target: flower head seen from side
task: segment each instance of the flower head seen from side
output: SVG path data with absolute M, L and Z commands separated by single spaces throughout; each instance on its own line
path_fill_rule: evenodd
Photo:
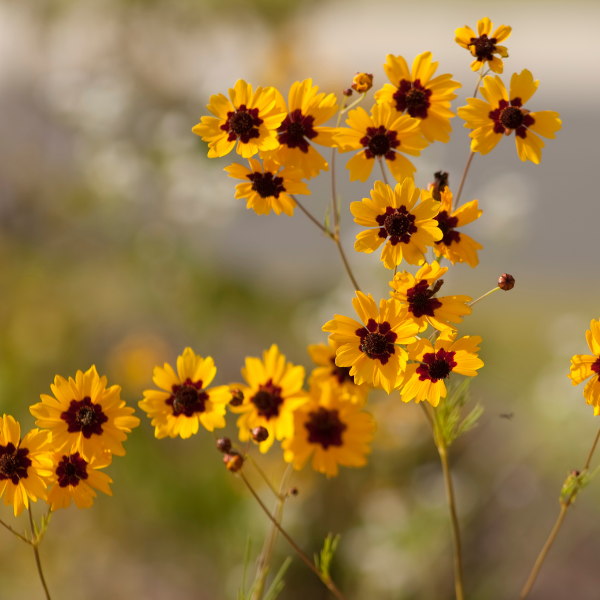
M 408 318 L 406 308 L 402 307 L 401 303 L 393 299 L 386 300 L 382 299 L 378 308 L 372 296 L 357 291 L 352 303 L 361 321 L 337 314 L 323 326 L 323 331 L 330 332 L 330 340 L 338 346 L 336 353 L 336 365 L 343 367 L 351 367 L 350 373 L 357 385 L 367 384 L 382 388 L 389 394 L 401 382 L 407 360 L 407 352 L 400 346 L 414 342 L 419 329 L 418 325 Z
M 471 67 L 473 71 L 479 71 L 487 61 L 490 71 L 501 74 L 503 71 L 503 61 L 497 57 L 507 58 L 508 54 L 506 47 L 498 45 L 509 37 L 512 31 L 511 27 L 503 25 L 499 26 L 492 34 L 493 24 L 487 17 L 478 21 L 477 27 L 478 33 L 476 34 L 470 27 L 466 26 L 456 29 L 455 34 L 455 41 L 462 47 L 470 51 L 475 60 L 472 62 Z
M 536 164 L 540 162 L 542 149 L 545 145 L 539 135 L 551 139 L 555 139 L 555 133 L 561 129 L 562 125 L 557 112 L 549 111 L 531 112 L 523 107 L 536 91 L 540 81 L 534 81 L 531 73 L 525 69 L 519 74 L 512 74 L 509 94 L 499 76 L 484 78 L 483 87 L 479 88 L 485 100 L 473 98 L 467 98 L 468 106 L 458 108 L 458 115 L 465 120 L 465 127 L 474 130 L 470 133 L 472 151 L 487 154 L 497 145 L 503 135 L 509 135 L 514 131 L 519 158 L 523 161 L 529 160 Z
M 421 192 L 410 179 L 405 179 L 402 184 L 397 184 L 394 189 L 380 181 L 376 182 L 370 198 L 365 198 L 361 201 L 352 202 L 350 208 L 357 224 L 372 228 L 358 234 L 354 246 L 356 251 L 368 253 L 374 252 L 384 243 L 381 258 L 387 269 L 393 269 L 404 260 L 409 264 L 420 265 L 424 263 L 427 247 L 442 239 L 442 233 L 435 219 L 439 210 L 440 203 L 430 197 L 418 203 Z
M 388 104 L 394 108 L 397 114 L 406 114 L 419 120 L 419 130 L 430 144 L 435 141 L 448 143 L 452 128 L 449 120 L 456 115 L 450 110 L 451 101 L 456 98 L 455 89 L 461 87 L 460 83 L 452 80 L 452 75 L 446 74 L 432 78 L 438 66 L 438 62 L 432 62 L 432 52 L 424 52 L 415 58 L 411 71 L 402 56 L 387 55 L 384 69 L 391 83 L 386 85 L 374 95 L 378 104 Z
M 257 159 L 249 159 L 250 169 L 235 163 L 224 169 L 230 177 L 245 181 L 236 186 L 235 199 L 243 198 L 247 200 L 247 209 L 253 209 L 257 215 L 268 215 L 272 210 L 279 216 L 282 212 L 291 217 L 296 203 L 289 194 L 311 194 L 306 185 L 302 180 L 303 175 L 301 171 L 292 167 L 283 167 L 272 159 L 265 158 L 262 165 Z
M 25 508 L 29 508 L 29 500 L 36 502 L 38 498 L 46 499 L 46 491 L 48 480 L 52 472 L 52 461 L 49 454 L 50 432 L 36 429 L 31 430 L 22 440 L 20 425 L 13 417 L 5 414 L 0 421 L 0 496 L 4 495 L 4 505 L 13 505 L 15 517 L 19 515 Z
M 407 178 L 413 178 L 416 168 L 402 153 L 418 157 L 428 143 L 419 130 L 419 121 L 407 115 L 399 115 L 394 108 L 387 104 L 375 104 L 371 110 L 371 116 L 361 107 L 350 111 L 346 122 L 350 128 L 338 128 L 333 140 L 341 153 L 357 150 L 361 150 L 347 162 L 347 168 L 350 172 L 350 181 L 366 182 L 371 173 L 376 160 L 385 160 L 394 178 L 399 182 Z
M 49 489 L 47 501 L 53 511 L 70 506 L 72 500 L 79 509 L 91 507 L 97 495 L 95 489 L 112 497 L 112 492 L 109 486 L 112 482 L 111 478 L 99 470 L 109 465 L 112 459 L 110 452 L 106 452 L 102 455 L 93 457 L 90 461 L 86 461 L 78 452 L 66 454 L 54 451 L 51 455 L 53 462 L 53 468 L 50 482 L 53 486 Z
M 594 406 L 594 415 L 600 414 L 600 321 L 592 320 L 590 324 L 590 330 L 586 331 L 586 339 L 591 355 L 576 355 L 572 357 L 569 377 L 573 385 L 575 386 L 589 379 L 584 387 L 583 394 L 587 404 Z
M 107 378 L 98 376 L 97 369 L 93 366 L 85 372 L 77 371 L 75 378 L 66 379 L 57 375 L 51 388 L 54 396 L 42 395 L 41 402 L 30 407 L 30 412 L 37 418 L 36 425 L 50 429 L 52 433 L 52 446 L 55 451 L 78 452 L 87 460 L 108 450 L 113 454 L 119 456 L 125 456 L 123 444 L 131 430 L 140 424 L 139 418 L 133 416 L 134 409 L 127 406 L 120 396 L 121 386 L 115 385 L 107 388 Z
M 224 157 L 237 145 L 237 151 L 243 158 L 250 158 L 260 150 L 273 150 L 278 147 L 277 130 L 285 115 L 276 102 L 276 90 L 271 87 L 264 88 L 258 87 L 254 92 L 251 85 L 242 80 L 238 80 L 233 88 L 229 88 L 229 99 L 222 94 L 212 95 L 207 107 L 214 117 L 202 117 L 200 122 L 191 130 L 209 144 L 208 158 Z
M 366 456 L 370 453 L 370 444 L 377 426 L 370 414 L 362 410 L 362 402 L 350 401 L 342 389 L 325 384 L 311 387 L 310 400 L 294 412 L 294 435 L 283 442 L 284 460 L 293 463 L 295 469 L 300 470 L 312 456 L 312 465 L 315 470 L 329 477 L 338 476 L 338 465 L 350 467 L 361 467 L 367 464 Z
M 440 267 L 439 263 L 435 261 L 431 264 L 425 264 L 414 276 L 406 271 L 396 274 L 390 285 L 392 289 L 391 296 L 399 301 L 408 308 L 408 316 L 414 320 L 419 326 L 420 331 L 424 331 L 428 324 L 441 331 L 447 328 L 457 329 L 452 323 L 461 323 L 463 316 L 471 314 L 472 310 L 467 304 L 473 299 L 465 295 L 438 297 L 436 295 L 444 281 L 439 278 L 447 272 L 448 267 Z
M 285 357 L 274 343 L 269 350 L 264 351 L 262 360 L 256 357 L 247 357 L 241 373 L 247 384 L 235 384 L 231 386 L 241 390 L 244 397 L 243 403 L 236 407 L 230 407 L 232 412 L 240 414 L 237 423 L 240 441 L 250 440 L 252 429 L 262 426 L 267 429 L 269 436 L 259 444 L 260 451 L 264 453 L 271 447 L 275 439 L 280 440 L 293 436 L 293 412 L 307 401 L 307 394 L 302 388 L 305 375 L 304 367 L 287 362 Z
M 477 354 L 482 339 L 478 336 L 464 336 L 456 341 L 456 331 L 447 328 L 440 335 L 433 346 L 429 340 L 423 339 L 408 347 L 409 358 L 414 362 L 407 366 L 401 390 L 401 397 L 404 402 L 408 402 L 415 398 L 416 403 L 427 400 L 434 407 L 438 405 L 440 398 L 446 397 L 446 389 L 445 380 L 449 378 L 452 373 L 456 373 L 472 377 L 477 375 L 477 370 L 485 365 Z
M 139 407 L 152 419 L 151 425 L 155 427 L 155 438 L 160 439 L 167 437 L 174 438 L 178 436 L 185 439 L 198 432 L 200 424 L 209 431 L 225 427 L 226 404 L 231 398 L 228 386 L 208 387 L 214 379 L 217 370 L 212 357 L 204 358 L 195 354 L 189 346 L 177 359 L 176 371 L 166 362 L 163 367 L 155 367 L 152 380 L 160 390 L 144 390 L 144 400 L 139 402 Z
M 453 264 L 465 262 L 474 269 L 479 263 L 477 251 L 484 247 L 458 229 L 476 220 L 481 216 L 483 211 L 479 209 L 477 199 L 466 203 L 452 211 L 453 199 L 452 191 L 447 187 L 440 192 L 441 199 L 440 210 L 436 218 L 439 227 L 443 234 L 443 238 L 435 242 L 433 248 L 436 255 L 447 259 Z M 423 199 L 433 195 L 431 191 L 423 191 L 422 195 Z

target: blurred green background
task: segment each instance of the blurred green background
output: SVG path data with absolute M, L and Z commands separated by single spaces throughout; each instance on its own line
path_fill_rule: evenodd
M 0 404 L 28 430 L 35 421 L 28 411 L 59 373 L 65 377 L 94 364 L 134 407 L 150 383 L 153 366 L 174 361 L 185 346 L 216 359 L 218 385 L 238 380 L 243 360 L 277 343 L 291 361 L 311 368 L 305 345 L 326 340 L 320 326 L 336 312 L 349 314 L 352 290 L 333 246 L 301 215 L 259 217 L 233 198 L 235 183 L 222 172 L 238 155 L 207 161 L 205 145 L 191 133 L 212 93 L 225 92 L 239 78 L 287 91 L 293 81 L 311 76 L 323 91 L 340 93 L 357 70 L 375 73 L 375 90 L 386 81 L 382 66 L 387 52 L 412 58 L 427 49 L 463 86 L 453 107 L 461 106 L 476 84 L 468 53 L 454 43 L 454 29 L 486 16 L 513 27 L 504 79 L 526 67 L 541 81 L 530 108 L 560 111 L 564 128 L 543 152 L 542 165 L 520 163 L 511 137 L 486 157 L 475 156 L 463 200 L 478 198 L 485 214 L 467 232 L 484 245 L 477 270 L 458 264 L 446 278 L 445 292 L 481 296 L 505 270 L 517 277 L 512 293 L 499 292 L 482 302 L 459 331 L 483 336 L 481 356 L 486 364 L 471 389 L 486 410 L 478 428 L 452 447 L 452 462 L 464 539 L 467 594 L 471 600 L 497 600 L 516 597 L 559 511 L 557 495 L 568 471 L 582 466 L 599 423 L 567 376 L 571 354 L 586 352 L 585 328 L 599 314 L 597 152 L 598 45 L 595 40 L 600 8 L 589 2 L 438 2 L 239 0 L 104 1 L 30 0 L 0 3 L 0 319 Z M 269 523 L 238 480 L 226 471 L 207 431 L 189 440 L 155 440 L 148 419 L 137 410 L 143 424 L 126 442 L 127 455 L 110 465 L 114 497 L 99 497 L 91 509 L 56 512 L 41 550 L 53 599 L 234 599 L 240 582 L 247 535 L 258 553 Z M 348 470 L 329 481 L 307 469 L 293 476 L 300 495 L 287 503 L 283 523 L 310 556 L 330 531 L 343 534 L 333 573 L 349 599 L 442 600 L 453 598 L 450 531 L 439 460 L 419 408 L 401 403 L 397 395 L 373 394 L 370 406 L 379 424 L 368 468 Z M 599 597 L 600 487 L 595 481 L 572 508 L 531 596 L 533 600 L 593 599 Z M 357 231 L 347 205 L 367 194 L 373 182 L 350 185 L 341 159 L 337 176 L 343 197 L 342 236 L 361 286 L 377 298 L 388 295 L 388 274 L 375 255 L 358 255 L 350 250 Z M 0 599 L 42 599 L 31 550 L 4 530 L 0 532 Z M 418 184 L 425 188 L 435 170 L 448 169 L 454 191 L 468 154 L 468 134 L 455 118 L 451 143 L 430 146 L 416 162 Z M 322 584 L 295 558 L 286 578 L 283 600 L 329 598 Z M 322 217 L 328 201 L 329 176 L 310 183 L 313 193 L 304 203 Z M 264 458 L 265 471 L 279 478 L 285 468 L 278 445 Z M 2 506 L 1 518 L 22 530 L 27 522 Z M 280 539 L 273 562 L 277 568 L 291 549 Z M 229 417 L 227 432 L 235 437 L 234 417 Z M 255 481 L 270 506 L 268 490 Z

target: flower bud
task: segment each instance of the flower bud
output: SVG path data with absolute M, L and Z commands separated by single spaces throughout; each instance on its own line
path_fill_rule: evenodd
M 225 454 L 229 452 L 231 448 L 232 444 L 230 439 L 226 437 L 222 437 L 217 440 L 216 445 L 217 449 L 221 452 Z
M 295 487 L 291 487 L 289 491 L 289 495 L 296 496 L 297 496 L 299 492 L 297 488 Z
M 360 73 L 358 71 L 353 79 L 353 83 L 350 87 L 359 93 L 364 93 L 370 90 L 373 85 L 373 75 L 366 73 Z
M 498 287 L 503 290 L 508 291 L 514 288 L 515 284 L 515 279 L 511 274 L 505 273 L 499 277 L 498 282 Z
M 232 397 L 229 403 L 231 407 L 232 406 L 235 407 L 239 406 L 243 403 L 244 399 L 244 395 L 241 390 L 237 389 L 232 389 L 234 390 L 231 390 Z
M 269 435 L 268 431 L 265 427 L 261 426 L 256 426 L 258 427 L 253 428 L 251 432 L 253 440 L 258 443 L 262 442 L 268 439 Z
M 434 174 L 435 181 L 429 184 L 428 189 L 432 191 L 432 197 L 437 200 L 441 202 L 441 192 L 445 190 L 448 186 L 448 180 L 449 174 L 443 171 L 439 171 Z
M 230 471 L 234 473 L 238 472 L 242 468 L 244 460 L 241 455 L 236 453 L 234 454 L 225 454 L 223 461 L 226 465 L 226 468 Z
M 344 89 L 342 93 L 343 93 L 344 96 L 348 97 L 352 96 L 353 92 L 354 91 L 350 88 L 345 88 L 347 89 Z

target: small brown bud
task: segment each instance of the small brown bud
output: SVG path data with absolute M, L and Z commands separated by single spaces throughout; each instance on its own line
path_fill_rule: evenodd
M 231 390 L 232 397 L 229 403 L 230 405 L 235 407 L 239 406 L 243 403 L 244 399 L 244 395 L 241 390 L 237 389 L 233 389 L 235 390 Z
M 354 91 L 350 88 L 345 88 L 347 89 L 344 89 L 342 93 L 343 93 L 344 96 L 348 97 L 352 96 L 353 92 Z
M 262 442 L 268 439 L 269 435 L 268 431 L 265 427 L 261 426 L 256 426 L 258 427 L 253 428 L 251 432 L 253 440 L 258 443 Z
M 580 473 L 580 471 L 579 470 L 575 470 L 572 472 L 572 476 L 575 477 L 579 477 Z
M 296 496 L 297 496 L 299 492 L 297 488 L 295 487 L 291 487 L 289 491 L 289 495 Z
M 226 465 L 226 468 L 230 471 L 236 473 L 242 468 L 244 460 L 241 455 L 236 453 L 234 454 L 225 454 L 223 461 Z
M 373 85 L 373 74 L 363 73 L 357 72 L 353 79 L 353 83 L 350 87 L 359 93 L 364 93 L 371 89 Z
M 434 174 L 435 181 L 429 184 L 428 189 L 432 191 L 432 197 L 437 200 L 441 202 L 441 194 L 448 186 L 448 180 L 449 174 L 443 171 L 439 171 Z
M 508 291 L 514 288 L 515 284 L 515 279 L 511 274 L 505 273 L 499 277 L 498 282 L 498 287 L 503 290 Z
M 216 445 L 217 449 L 221 452 L 225 454 L 229 452 L 231 448 L 232 444 L 230 439 L 226 437 L 222 437 L 217 440 Z

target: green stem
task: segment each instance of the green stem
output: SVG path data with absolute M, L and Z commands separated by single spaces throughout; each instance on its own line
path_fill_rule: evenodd
M 41 562 L 38 548 L 39 540 L 36 538 L 31 544 L 33 548 L 34 553 L 38 572 L 40 580 L 42 584 L 47 600 L 51 600 L 50 594 L 44 577 Z M 34 526 L 32 513 L 30 505 L 28 512 L 31 527 L 32 539 L 34 535 Z

